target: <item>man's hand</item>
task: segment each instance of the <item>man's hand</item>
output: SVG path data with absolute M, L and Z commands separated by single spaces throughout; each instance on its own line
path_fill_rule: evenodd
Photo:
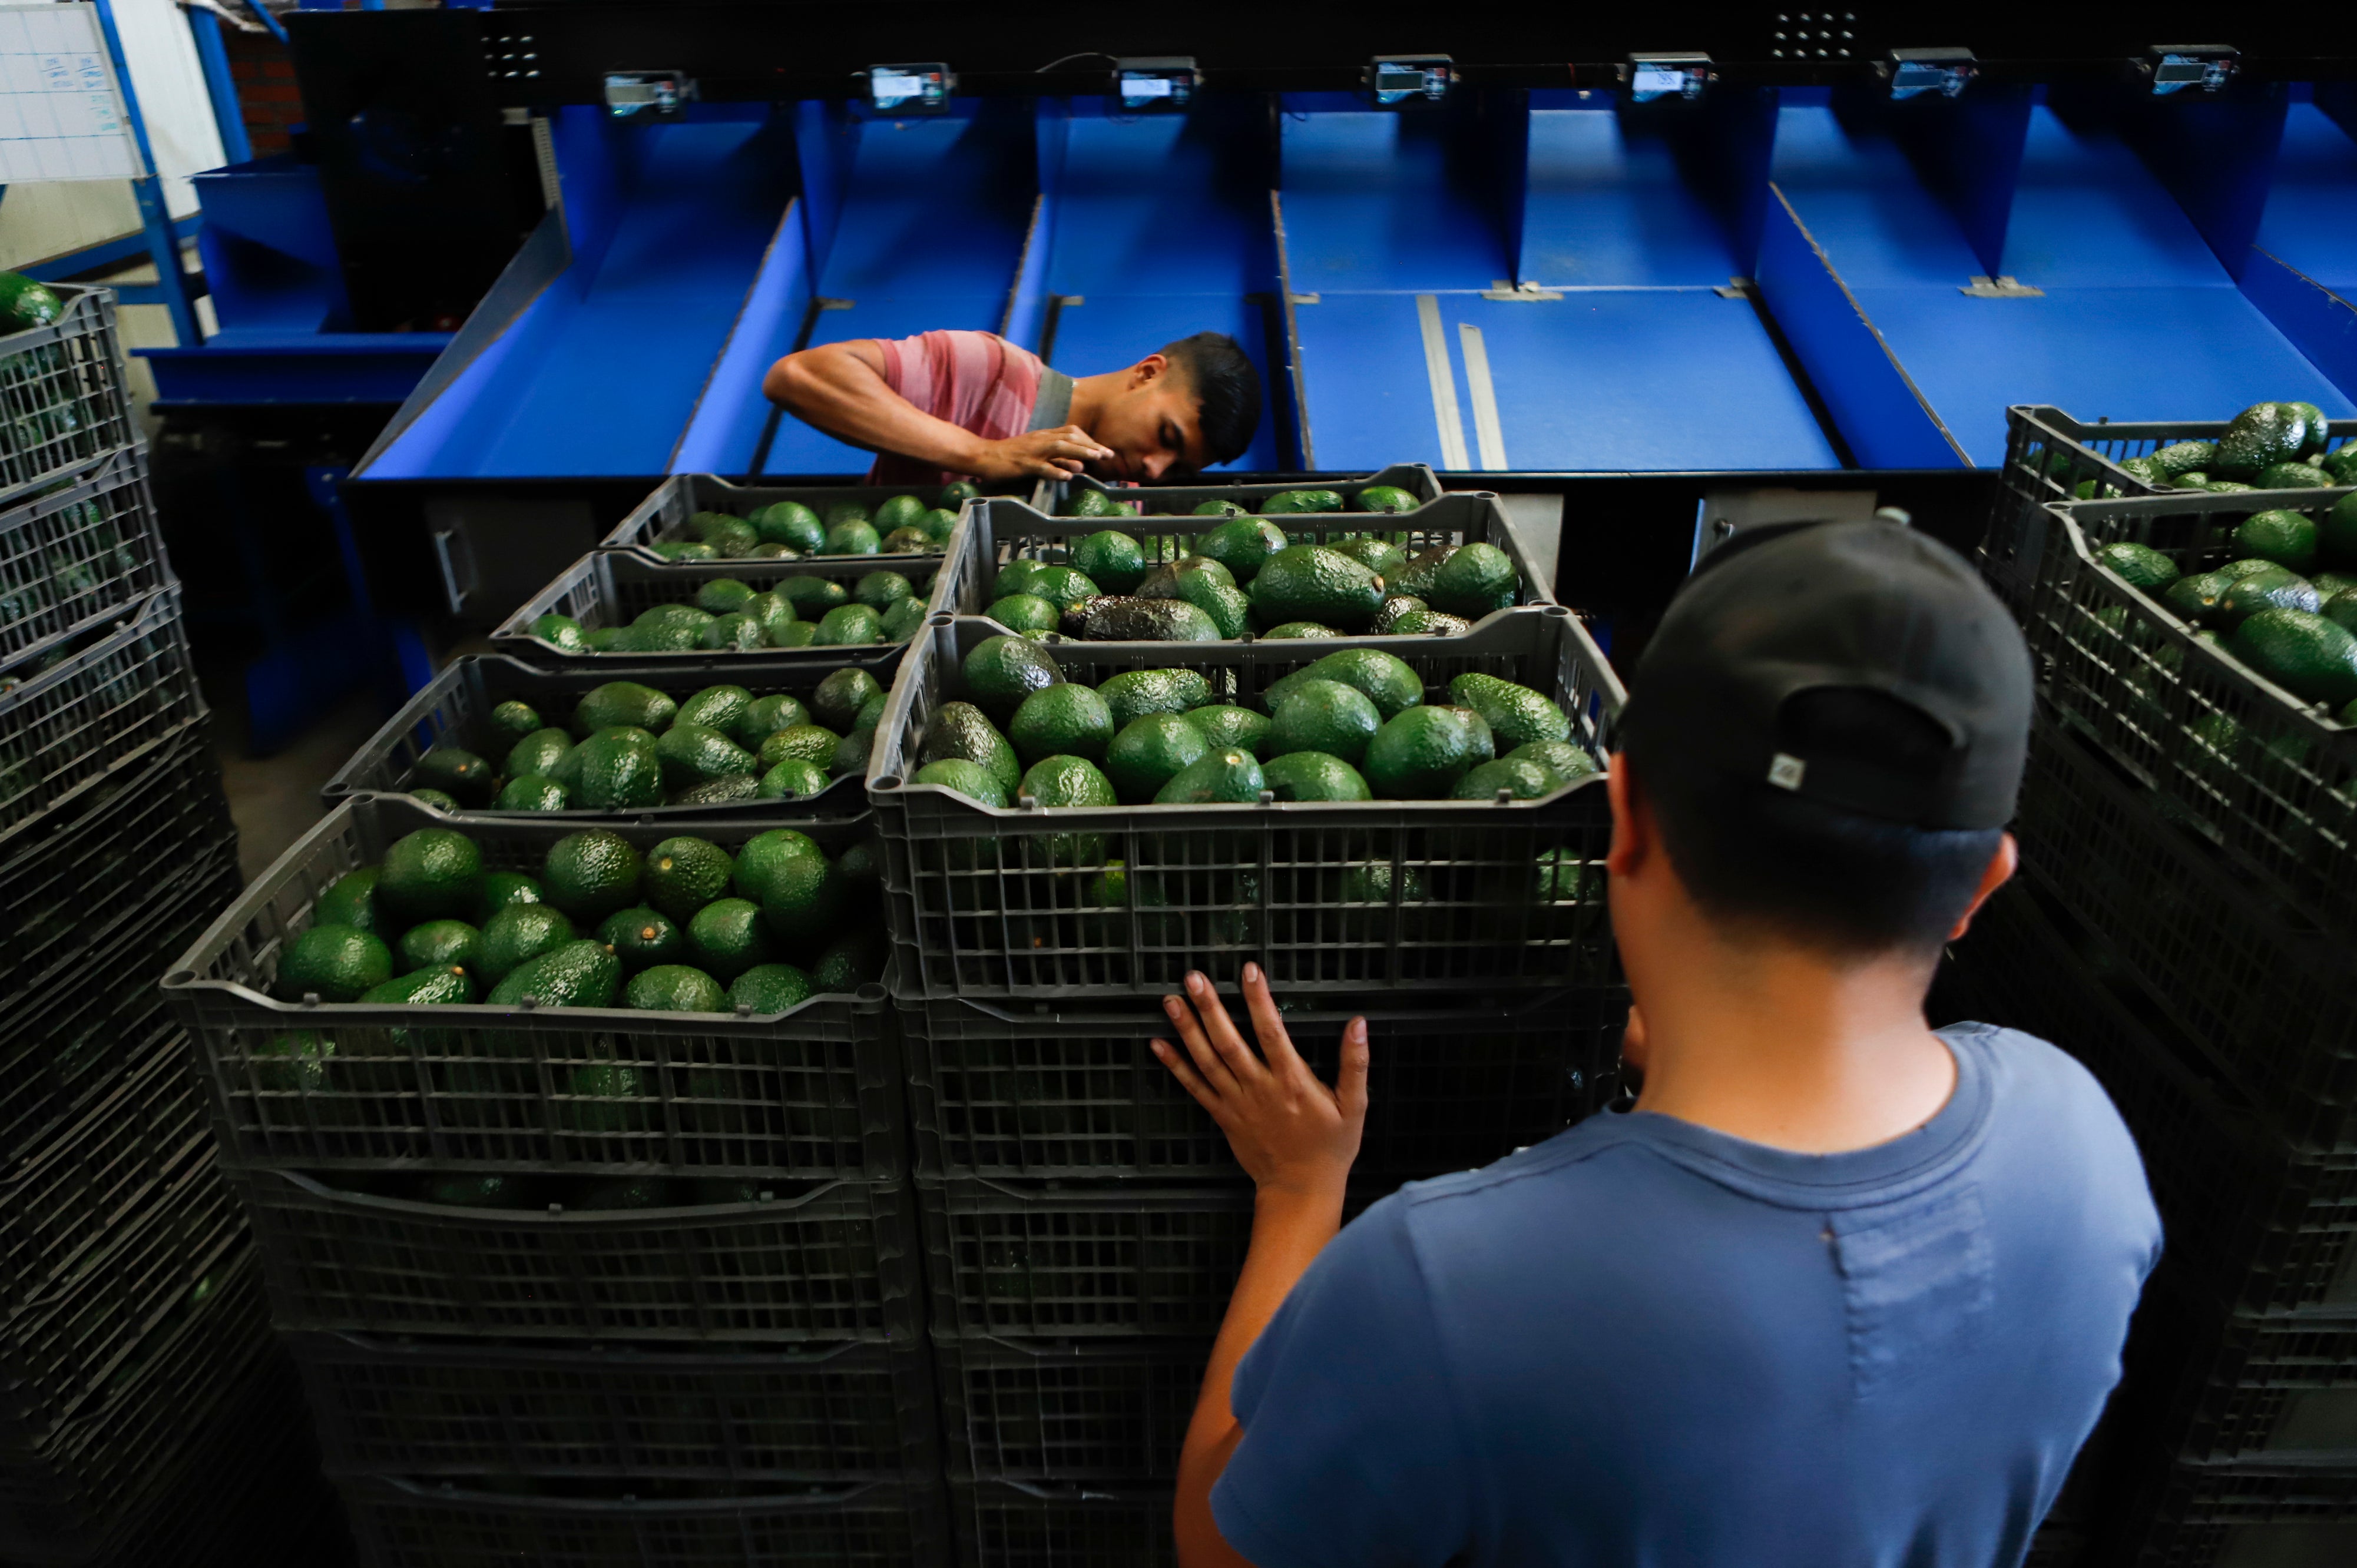
M 1258 1056 L 1242 1037 L 1206 976 L 1190 971 L 1186 980 L 1187 998 L 1166 996 L 1165 1008 L 1185 1045 L 1184 1053 L 1162 1038 L 1150 1042 L 1156 1054 L 1225 1133 L 1235 1156 L 1262 1192 L 1339 1197 L 1363 1135 L 1370 1054 L 1366 1021 L 1354 1017 L 1345 1028 L 1337 1082 L 1331 1089 L 1319 1080 L 1295 1049 L 1258 965 L 1245 965 L 1242 985 L 1260 1049 Z
M 1060 478 L 1080 474 L 1088 463 L 1109 460 L 1114 455 L 1079 425 L 1068 424 L 1053 429 L 1031 432 L 1000 440 L 978 443 L 968 470 L 984 481 L 1001 481 L 1029 477 Z

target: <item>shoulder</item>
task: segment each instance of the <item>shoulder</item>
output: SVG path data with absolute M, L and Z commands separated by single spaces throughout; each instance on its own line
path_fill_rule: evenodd
M 2017 1029 L 1967 1022 L 1936 1031 L 1953 1050 L 1979 1052 L 1992 1079 L 1996 1114 L 2002 1123 L 2065 1123 L 2079 1133 L 2104 1136 L 2114 1133 L 2124 1143 L 2129 1142 L 2126 1127 L 2105 1089 L 2084 1065 L 2055 1044 Z
M 1980 1052 L 1993 1088 L 1987 1143 L 1992 1165 L 2046 1198 L 2061 1190 L 2083 1195 L 2082 1213 L 2104 1217 L 2139 1234 L 2158 1231 L 2141 1155 L 2130 1130 L 2102 1083 L 2084 1065 L 2053 1043 L 2018 1030 L 1983 1024 L 1964 1024 L 1937 1031 L 1953 1050 Z

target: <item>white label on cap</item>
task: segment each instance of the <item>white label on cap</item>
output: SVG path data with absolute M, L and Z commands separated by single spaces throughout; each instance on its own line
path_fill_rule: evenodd
M 1803 760 L 1787 754 L 1779 753 L 1772 758 L 1766 780 L 1773 786 L 1788 790 L 1796 791 L 1801 788 L 1805 773 L 1806 765 Z

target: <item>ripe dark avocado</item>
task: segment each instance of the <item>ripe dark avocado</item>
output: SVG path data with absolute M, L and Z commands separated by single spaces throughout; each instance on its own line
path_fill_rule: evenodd
M 1021 766 L 1010 744 L 977 706 L 963 702 L 944 703 L 934 714 L 918 755 L 919 767 L 947 759 L 962 759 L 981 766 L 996 780 L 1002 794 L 1012 790 L 1021 776 Z
M 1222 640 L 1219 625 L 1208 613 L 1183 599 L 1105 596 L 1092 600 L 1064 616 L 1062 624 L 1065 635 L 1090 641 L 1138 641 L 1192 642 Z
M 441 789 L 468 805 L 479 806 L 488 803 L 493 793 L 495 773 L 490 764 L 474 753 L 447 743 L 436 745 L 419 757 L 410 776 L 409 784 Z

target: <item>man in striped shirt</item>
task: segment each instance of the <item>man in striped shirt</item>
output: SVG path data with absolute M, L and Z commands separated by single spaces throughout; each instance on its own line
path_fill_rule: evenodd
M 988 482 L 1091 473 L 1114 481 L 1146 481 L 1182 477 L 1243 454 L 1260 420 L 1261 391 L 1257 371 L 1231 337 L 1207 331 L 1182 338 L 1124 369 L 1075 379 L 1047 366 L 1039 357 L 990 332 L 938 329 L 899 340 L 859 339 L 813 347 L 779 360 L 764 378 L 764 395 L 822 431 L 877 454 L 869 482 L 916 485 L 969 477 Z

